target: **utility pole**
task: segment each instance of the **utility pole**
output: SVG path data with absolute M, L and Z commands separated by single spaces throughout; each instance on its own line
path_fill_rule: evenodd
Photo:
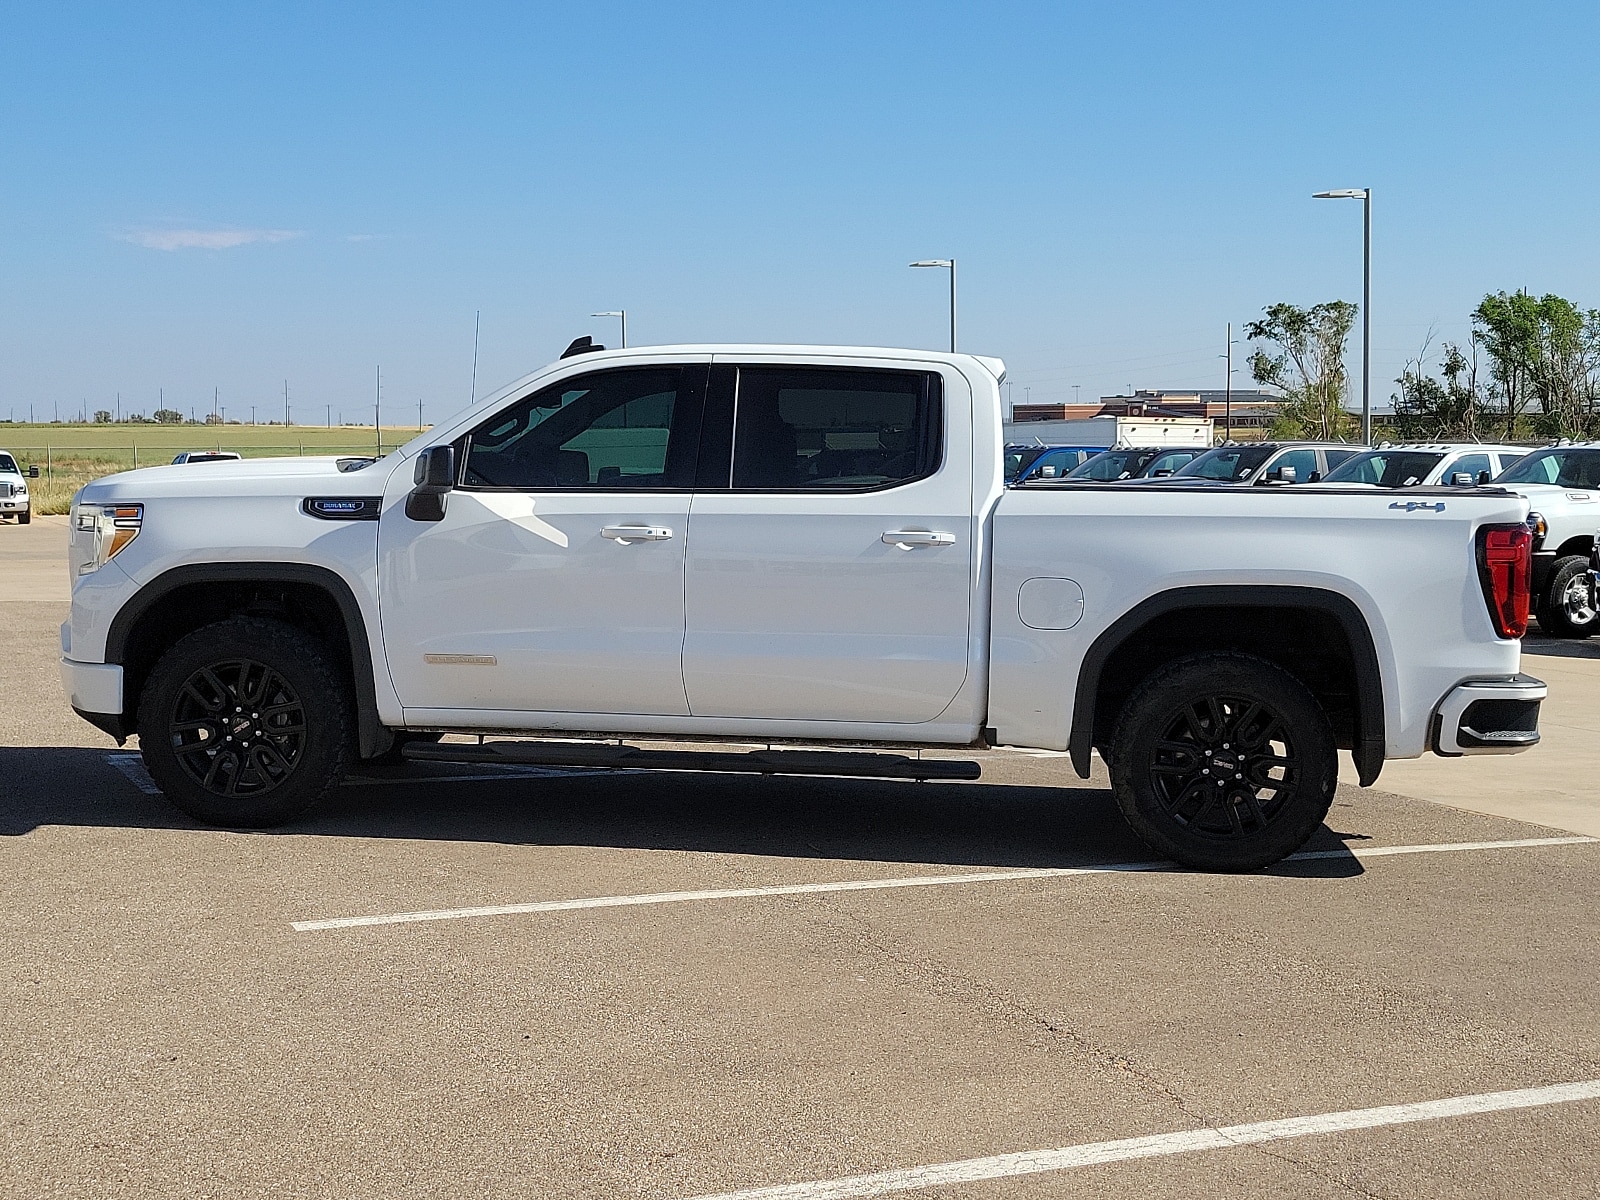
M 1227 326 L 1225 352 L 1227 374 L 1225 381 L 1225 441 L 1231 441 L 1231 380 L 1233 372 L 1232 363 L 1232 354 L 1231 321 Z
M 214 387 L 214 398 L 212 415 L 217 417 L 220 394 L 220 387 Z
M 376 447 L 378 456 L 382 457 L 381 428 L 381 395 L 382 391 L 381 364 L 377 368 L 377 382 L 375 400 L 375 431 Z
M 121 424 L 120 394 L 120 390 L 116 395 L 116 402 L 117 422 Z
M 252 404 L 251 409 L 251 425 L 254 426 L 256 422 L 255 421 L 255 416 L 256 406 Z
M 289 385 L 287 379 L 284 382 L 285 428 L 291 424 L 290 417 Z
M 472 361 L 471 394 L 469 398 L 469 407 L 475 403 L 475 380 L 478 357 L 479 337 L 479 329 L 481 317 L 481 309 L 475 313 L 474 334 L 474 344 Z
M 417 403 L 418 407 L 418 431 L 420 432 L 424 429 L 423 418 L 423 401 L 420 397 Z
M 325 405 L 326 409 L 326 415 L 327 427 L 331 430 L 332 426 L 331 415 L 331 403 Z

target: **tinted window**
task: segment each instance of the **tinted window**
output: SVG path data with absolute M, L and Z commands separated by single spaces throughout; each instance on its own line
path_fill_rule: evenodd
M 1441 482 L 1450 483 L 1454 475 L 1464 473 L 1470 475 L 1474 484 L 1477 482 L 1480 472 L 1489 472 L 1492 476 L 1493 470 L 1489 454 L 1485 453 L 1472 453 L 1461 456 L 1447 468 L 1447 477 Z
M 1270 470 L 1274 472 L 1290 469 L 1294 472 L 1294 481 L 1301 484 L 1309 481 L 1311 475 L 1318 470 L 1316 451 L 1311 449 L 1299 449 L 1285 452 L 1271 464 Z
M 1272 447 L 1254 446 L 1231 446 L 1217 448 L 1200 456 L 1174 474 L 1181 477 L 1196 477 L 1220 480 L 1242 480 L 1263 463 L 1272 452 Z
M 734 405 L 733 487 L 766 490 L 864 490 L 902 483 L 931 474 L 937 465 L 939 445 L 938 378 L 921 372 L 804 368 L 753 367 L 739 369 Z
M 1526 456 L 1526 452 L 1500 452 L 1498 456 L 1501 471 L 1505 470 Z
M 1005 480 L 1009 483 L 1015 481 L 1025 468 L 1031 465 L 1046 449 L 1038 446 L 1006 446 L 1005 451 Z
M 682 369 L 674 367 L 610 371 L 575 377 L 547 387 L 502 411 L 471 432 L 463 480 L 465 486 L 547 490 L 569 488 L 631 489 L 669 486 L 669 461 L 683 456 L 673 437 L 674 417 L 679 406 Z
M 1352 449 L 1328 449 L 1324 451 L 1324 456 L 1330 470 L 1340 465 L 1358 452 Z
M 1600 489 L 1600 450 L 1563 448 L 1529 455 L 1504 472 L 1496 482 L 1510 484 L 1526 483 L 1535 484 L 1547 483 L 1571 488 Z
M 0 472 L 16 473 L 20 474 L 14 459 L 8 454 L 0 453 Z
M 1387 487 L 1412 486 L 1422 482 L 1444 456 L 1438 452 L 1416 451 L 1374 451 L 1354 457 L 1326 476 L 1326 482 L 1366 484 Z
M 1028 478 L 1063 478 L 1082 465 L 1089 456 L 1089 452 L 1075 449 L 1052 450 L 1039 457 L 1028 472 Z

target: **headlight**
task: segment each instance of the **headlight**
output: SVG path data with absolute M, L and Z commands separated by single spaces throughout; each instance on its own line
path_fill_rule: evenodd
M 143 504 L 122 505 L 75 504 L 72 509 L 70 555 L 74 576 L 89 575 L 119 553 L 137 537 L 142 525 Z
M 1533 536 L 1536 548 L 1541 543 L 1548 531 L 1548 526 L 1544 517 L 1537 512 L 1531 512 L 1526 520 L 1527 526 Z

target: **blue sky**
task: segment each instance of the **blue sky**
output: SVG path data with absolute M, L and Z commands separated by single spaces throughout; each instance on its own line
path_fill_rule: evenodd
M 1017 401 L 1083 398 L 1133 387 L 1221 386 L 1224 323 L 1242 324 L 1270 302 L 1360 298 L 1360 203 L 1310 200 L 1320 188 L 1374 187 L 1374 393 L 1379 399 L 1427 334 L 1460 340 L 1483 292 L 1524 286 L 1599 307 L 1596 8 L 1583 4 L 920 3 L 892 4 L 9 5 L 0 54 L 0 414 L 24 405 L 152 410 L 160 388 L 175 407 L 206 409 L 217 387 L 231 416 L 280 414 L 287 377 L 298 422 L 369 413 L 376 365 L 392 412 L 440 418 L 468 401 L 475 311 L 482 310 L 479 394 L 550 360 L 576 335 L 615 340 L 615 322 L 589 320 L 592 310 L 627 307 L 631 341 L 810 341 L 942 347 L 947 335 L 943 273 L 907 269 L 912 258 L 956 256 L 960 265 L 961 348 L 1007 359 Z

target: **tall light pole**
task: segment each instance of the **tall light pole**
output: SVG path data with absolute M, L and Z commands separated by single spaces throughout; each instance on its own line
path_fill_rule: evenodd
M 626 349 L 627 345 L 626 336 L 626 315 L 625 310 L 613 310 L 615 311 L 595 312 L 590 315 L 594 318 L 620 318 L 621 326 L 620 334 L 621 340 L 620 348 Z
M 1231 336 L 1231 322 L 1227 324 L 1225 347 L 1224 357 L 1226 361 L 1225 392 L 1225 441 L 1231 441 L 1231 397 L 1233 368 L 1232 363 L 1232 348 L 1235 343 Z
M 957 336 L 956 261 L 952 259 L 933 259 L 916 261 L 909 264 L 912 268 L 947 268 L 950 273 L 950 352 L 956 352 Z
M 1364 226 L 1363 249 L 1363 383 L 1361 437 L 1364 444 L 1371 445 L 1370 369 L 1371 325 L 1371 187 L 1358 189 L 1342 189 L 1315 193 L 1313 198 L 1348 199 L 1359 199 L 1363 201 Z

